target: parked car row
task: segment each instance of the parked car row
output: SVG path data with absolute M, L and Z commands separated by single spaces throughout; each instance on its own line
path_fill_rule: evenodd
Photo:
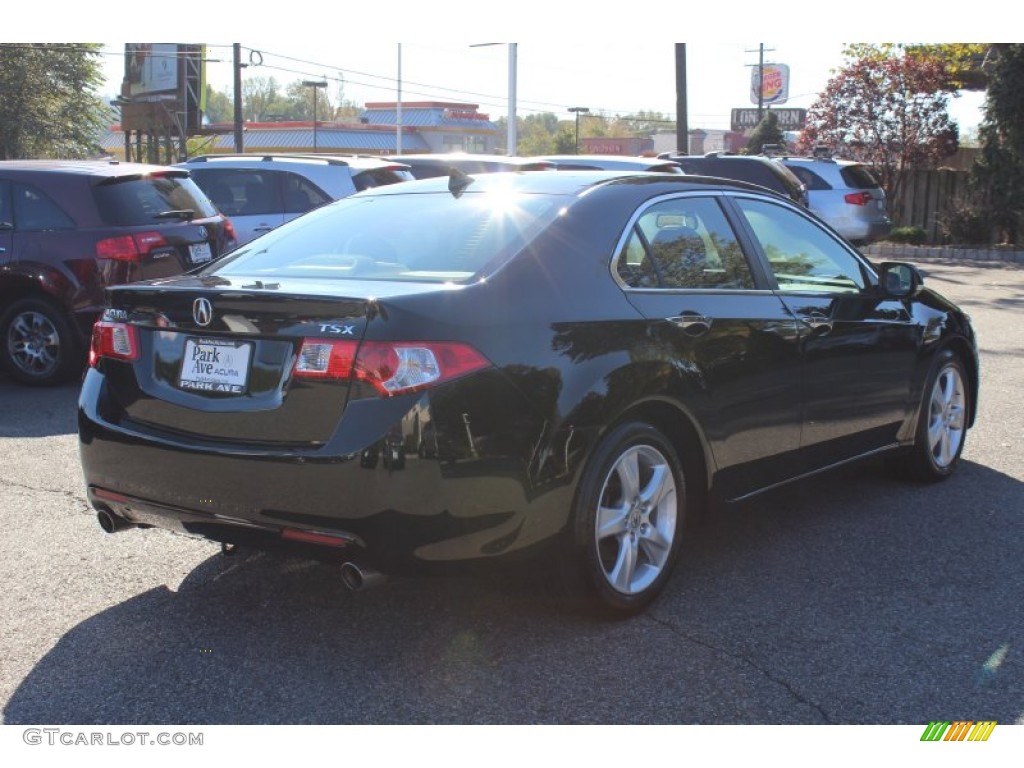
M 63 380 L 81 371 L 88 336 L 102 306 L 105 286 L 180 273 L 219 257 L 294 218 L 336 200 L 383 185 L 458 173 L 472 175 L 504 171 L 622 170 L 730 178 L 755 183 L 809 207 L 850 241 L 867 242 L 889 232 L 883 192 L 864 165 L 835 159 L 725 155 L 688 156 L 671 153 L 654 158 L 590 155 L 523 157 L 464 154 L 420 154 L 389 158 L 345 155 L 267 153 L 202 156 L 168 167 L 112 162 L 4 161 L 0 168 L 0 364 L 22 383 L 47 384 Z

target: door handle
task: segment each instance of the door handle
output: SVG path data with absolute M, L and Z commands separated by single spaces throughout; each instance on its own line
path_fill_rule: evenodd
M 833 324 L 831 319 L 821 314 L 814 313 L 806 315 L 802 315 L 799 319 L 814 330 L 822 330 L 825 332 L 831 331 Z
M 684 312 L 680 315 L 666 318 L 667 321 L 687 331 L 705 332 L 710 329 L 713 321 L 712 317 L 693 312 Z

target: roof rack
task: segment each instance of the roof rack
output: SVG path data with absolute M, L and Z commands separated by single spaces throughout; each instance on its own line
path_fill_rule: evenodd
M 226 153 L 222 154 L 201 155 L 189 158 L 189 162 L 206 162 L 223 158 L 234 159 L 260 160 L 266 162 L 271 162 L 284 159 L 319 160 L 329 165 L 349 166 L 348 162 L 340 157 L 311 153 Z

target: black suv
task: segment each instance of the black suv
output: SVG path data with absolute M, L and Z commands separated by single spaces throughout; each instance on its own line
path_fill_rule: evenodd
M 236 246 L 233 226 L 207 199 L 184 170 L 154 165 L 100 161 L 26 160 L 0 162 L 0 363 L 16 380 L 31 384 L 49 384 L 68 379 L 83 367 L 93 324 L 103 308 L 105 286 L 174 275 L 217 258 Z
M 687 174 L 716 177 L 744 181 L 760 185 L 781 194 L 806 207 L 808 203 L 806 187 L 794 174 L 779 161 L 765 156 L 741 155 L 713 152 L 702 156 L 683 155 L 674 153 L 662 153 L 657 157 L 671 160 L 679 164 Z

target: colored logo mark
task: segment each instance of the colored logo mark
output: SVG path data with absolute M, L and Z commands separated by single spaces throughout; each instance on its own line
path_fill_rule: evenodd
M 998 722 L 995 721 L 930 721 L 920 740 L 925 741 L 987 741 Z

